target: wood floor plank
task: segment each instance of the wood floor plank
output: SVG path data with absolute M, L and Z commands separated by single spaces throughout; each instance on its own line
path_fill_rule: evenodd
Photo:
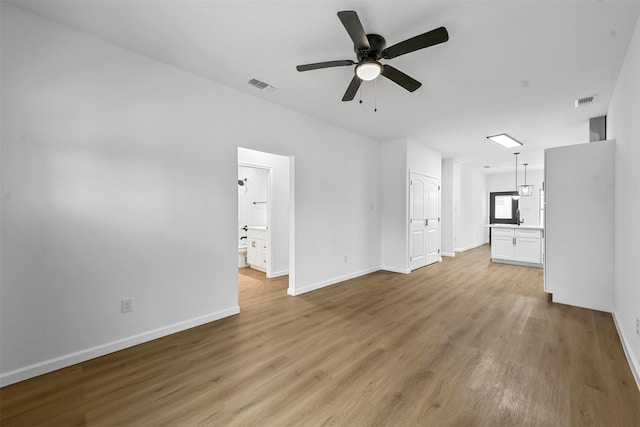
M 290 426 L 385 426 L 429 425 L 502 426 L 571 426 L 575 425 L 640 426 L 640 395 L 627 363 L 610 314 L 550 303 L 542 290 L 541 269 L 490 263 L 488 245 L 449 258 L 406 275 L 380 271 L 296 297 L 287 296 L 287 278 L 266 279 L 263 273 L 244 268 L 239 272 L 239 296 L 240 314 L 0 389 L 0 424 L 6 426 L 58 425 L 63 426 L 161 425 Z

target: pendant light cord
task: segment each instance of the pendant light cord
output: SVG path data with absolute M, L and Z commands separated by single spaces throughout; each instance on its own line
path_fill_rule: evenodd
M 518 187 L 517 170 L 517 163 L 518 155 L 521 153 L 514 153 L 516 158 L 515 179 L 516 187 L 516 191 L 518 191 Z

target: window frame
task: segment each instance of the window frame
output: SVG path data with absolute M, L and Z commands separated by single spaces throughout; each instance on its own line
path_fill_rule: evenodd
M 490 213 L 489 224 L 517 224 L 516 212 L 519 206 L 519 200 L 512 199 L 512 211 L 510 219 L 495 218 L 495 200 L 496 196 L 511 196 L 516 192 L 512 191 L 505 191 L 501 192 L 490 192 L 490 199 L 489 203 L 490 207 Z

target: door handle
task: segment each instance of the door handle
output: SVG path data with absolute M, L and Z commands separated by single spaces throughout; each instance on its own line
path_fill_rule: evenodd
M 425 226 L 428 226 L 428 219 L 425 219 Z

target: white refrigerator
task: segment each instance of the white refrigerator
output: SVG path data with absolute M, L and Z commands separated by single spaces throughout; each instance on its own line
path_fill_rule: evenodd
M 613 281 L 614 159 L 614 141 L 600 141 L 554 148 L 545 150 L 545 168 L 544 245 L 544 280 L 545 292 L 552 294 L 555 302 L 609 312 L 613 309 Z

